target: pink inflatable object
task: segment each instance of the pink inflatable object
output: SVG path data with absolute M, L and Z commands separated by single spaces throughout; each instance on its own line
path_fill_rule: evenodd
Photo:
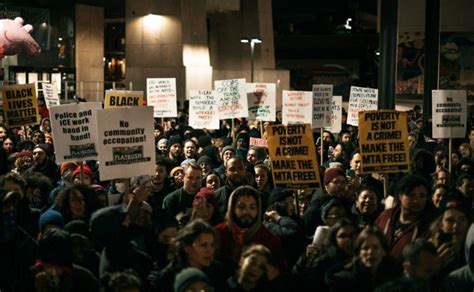
M 38 54 L 41 50 L 39 45 L 36 42 L 31 36 L 30 33 L 34 28 L 29 24 L 23 26 L 24 22 L 22 18 L 18 17 L 13 20 L 9 19 L 0 19 L 0 59 L 7 55 L 13 55 L 25 53 L 25 54 L 32 55 Z

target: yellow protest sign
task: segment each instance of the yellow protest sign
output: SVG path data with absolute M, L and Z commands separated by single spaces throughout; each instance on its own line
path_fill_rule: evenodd
M 269 125 L 266 127 L 268 146 L 270 156 L 272 164 L 272 173 L 275 186 L 283 187 L 289 189 L 314 189 L 320 186 L 319 166 L 317 162 L 312 130 L 310 124 L 291 124 L 286 126 L 282 125 Z
M 3 86 L 2 90 L 3 98 L 4 119 L 9 127 L 13 127 L 30 125 L 34 125 L 40 123 L 40 117 L 38 109 L 35 84 L 26 84 L 22 85 L 15 85 Z
M 380 110 L 376 111 L 367 111 L 359 113 L 359 144 L 362 158 L 361 169 L 362 173 L 371 173 L 375 172 L 380 173 L 401 172 L 405 172 L 409 171 L 409 164 L 410 160 L 408 142 L 407 116 L 406 112 L 400 112 L 393 110 Z
M 138 91 L 116 90 L 107 90 L 105 98 L 104 107 L 105 109 L 117 107 L 132 106 L 144 106 L 144 95 L 143 91 Z

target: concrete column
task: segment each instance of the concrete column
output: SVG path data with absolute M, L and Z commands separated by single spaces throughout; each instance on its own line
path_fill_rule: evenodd
M 75 26 L 76 30 L 75 45 L 76 83 L 76 91 L 78 91 L 80 82 L 83 82 L 83 97 L 91 101 L 102 101 L 103 97 L 104 67 L 103 69 L 104 46 L 104 15 L 103 8 L 94 6 L 81 5 L 77 4 L 75 7 Z

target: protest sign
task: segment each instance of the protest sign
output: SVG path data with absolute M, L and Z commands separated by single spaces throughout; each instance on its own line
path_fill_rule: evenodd
M 266 139 L 265 139 L 250 137 L 249 144 L 251 146 L 256 146 L 266 148 L 268 148 L 268 144 Z
M 191 95 L 189 99 L 189 125 L 195 129 L 219 129 L 219 122 L 217 110 L 217 104 L 215 96 L 214 91 L 204 90 L 191 90 L 190 93 Z
M 249 119 L 255 119 L 259 121 L 275 121 L 276 117 L 276 84 L 272 83 L 247 83 L 247 93 L 249 109 Z
M 331 124 L 328 128 L 327 126 L 326 129 L 332 133 L 340 133 L 342 129 L 342 107 L 343 109 L 342 102 L 342 96 L 333 96 L 333 98 L 331 102 Z
M 312 108 L 313 96 L 312 92 L 306 91 L 289 91 L 283 90 L 282 99 L 282 123 L 285 125 L 290 124 L 303 123 L 307 123 L 312 124 Z
M 432 124 L 433 138 L 465 138 L 466 134 L 467 114 L 467 102 L 466 91 L 462 90 L 432 90 Z
M 270 125 L 266 127 L 267 137 L 269 152 L 272 164 L 272 170 L 274 185 L 290 189 L 312 189 L 316 188 L 320 185 L 319 166 L 316 160 L 316 155 L 311 124 L 294 124 L 289 126 L 279 125 Z
M 160 118 L 171 117 L 177 117 L 177 101 L 176 82 L 176 78 L 147 78 L 147 105 L 153 106 L 154 110 L 154 117 Z
M 25 84 L 21 85 L 6 85 L 2 87 L 3 101 L 4 119 L 9 127 L 14 127 L 38 124 L 40 121 L 40 117 L 38 109 L 35 84 Z
M 333 95 L 333 85 L 327 85 L 322 84 L 318 85 L 313 85 L 313 113 L 312 128 L 323 128 L 331 125 L 331 110 L 332 102 L 331 102 Z
M 100 169 L 100 177 L 101 181 L 120 178 L 128 178 L 141 175 L 150 175 L 154 173 L 155 167 L 154 119 L 153 116 L 153 108 L 149 106 L 139 107 L 116 108 L 98 111 L 98 136 Z
M 351 86 L 349 103 L 347 124 L 358 126 L 358 118 L 359 112 L 362 112 L 372 110 L 378 110 L 378 89 L 357 87 Z
M 56 88 L 50 83 L 42 83 L 42 90 L 46 106 L 49 110 L 52 106 L 55 106 L 60 105 L 60 101 Z
M 118 107 L 133 106 L 144 106 L 144 96 L 143 91 L 138 91 L 116 90 L 108 90 L 105 97 L 104 108 L 106 109 Z
M 229 119 L 243 117 L 248 117 L 248 105 L 246 85 L 246 79 L 233 79 L 231 80 L 221 80 L 215 81 L 215 91 L 217 99 L 219 119 Z
M 102 109 L 101 102 L 89 102 L 83 103 L 54 106 L 50 108 L 50 116 L 53 135 L 56 141 L 55 145 L 56 163 L 68 162 L 82 160 L 98 160 L 97 125 L 97 111 Z
M 408 172 L 410 160 L 408 142 L 407 117 L 407 113 L 393 110 L 380 110 L 378 111 L 367 111 L 359 113 L 359 133 L 360 137 L 359 144 L 362 158 L 361 169 L 363 173 L 371 173 L 375 172 L 380 173 L 401 172 Z

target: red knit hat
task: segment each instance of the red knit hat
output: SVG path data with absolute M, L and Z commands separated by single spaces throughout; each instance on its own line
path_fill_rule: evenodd
M 84 164 L 83 167 L 83 173 L 88 176 L 92 179 L 93 178 L 93 174 L 90 168 L 87 164 Z M 73 179 L 76 175 L 80 175 L 81 170 L 80 165 L 74 170 L 74 171 L 72 175 L 73 177 Z
M 212 189 L 206 187 L 202 187 L 195 196 L 195 200 L 197 198 L 204 198 L 208 201 L 206 202 L 209 203 L 212 205 L 213 205 L 214 209 L 217 209 L 217 202 L 216 198 Z
M 324 174 L 324 184 L 325 186 L 329 184 L 332 180 L 338 176 L 341 176 L 345 178 L 345 174 L 343 170 L 340 168 L 330 168 L 326 170 Z

